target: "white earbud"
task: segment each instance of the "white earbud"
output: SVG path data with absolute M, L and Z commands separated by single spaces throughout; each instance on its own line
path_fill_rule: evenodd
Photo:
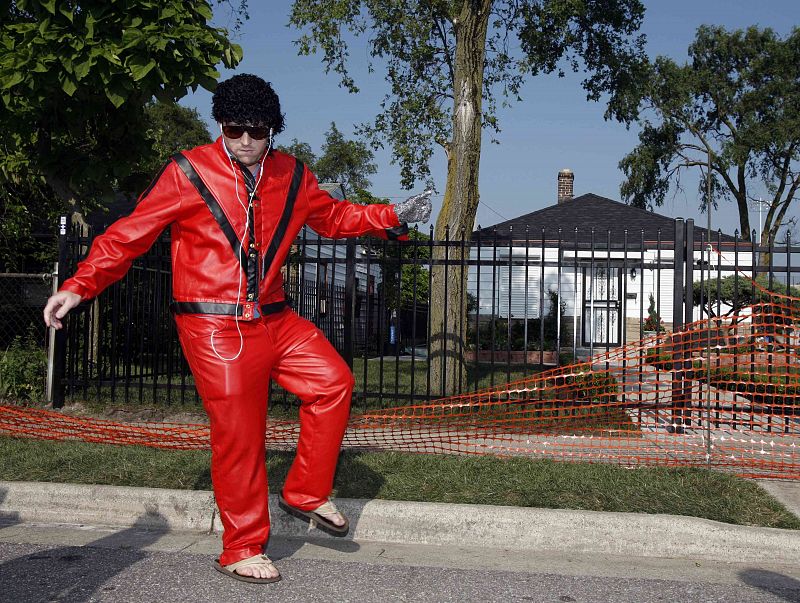
M 253 190 L 248 196 L 248 202 L 246 207 L 239 194 L 237 170 L 234 165 L 231 155 L 228 151 L 223 138 L 223 144 L 225 148 L 234 177 L 234 188 L 236 193 L 236 197 L 239 204 L 245 212 L 245 220 L 244 233 L 240 243 L 242 249 L 246 248 L 245 241 L 248 235 L 250 222 L 250 210 L 263 173 L 263 160 L 261 163 L 258 176 Z M 236 361 L 243 351 L 243 337 L 239 323 L 238 309 L 240 305 L 239 299 L 241 295 L 243 281 L 242 274 L 242 270 L 238 271 L 239 276 L 237 290 L 237 299 L 234 319 L 239 338 L 239 348 L 236 354 L 231 357 L 223 357 L 216 349 L 214 339 L 219 330 L 213 330 L 210 337 L 211 348 L 216 357 L 225 362 Z M 272 143 L 272 129 L 270 129 L 270 147 Z M 220 122 L 220 128 L 222 132 L 222 125 Z

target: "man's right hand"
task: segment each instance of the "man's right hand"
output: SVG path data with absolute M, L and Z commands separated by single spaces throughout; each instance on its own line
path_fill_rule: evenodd
M 57 329 L 61 329 L 63 325 L 61 321 L 67 313 L 81 302 L 82 298 L 80 295 L 69 291 L 60 291 L 50 297 L 44 309 L 44 320 L 47 326 Z

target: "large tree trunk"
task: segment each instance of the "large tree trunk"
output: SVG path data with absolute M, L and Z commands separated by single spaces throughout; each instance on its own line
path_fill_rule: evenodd
M 464 0 L 460 13 L 455 21 L 456 43 L 454 74 L 453 138 L 448 150 L 448 176 L 443 204 L 436 223 L 435 238 L 457 242 L 470 235 L 473 229 L 479 198 L 478 178 L 481 141 L 481 107 L 484 70 L 484 57 L 491 0 Z M 437 245 L 434 250 L 434 260 L 448 260 L 448 265 L 435 264 L 432 268 L 432 281 L 430 305 L 431 319 L 431 390 L 434 395 L 450 395 L 460 391 L 467 385 L 464 357 L 466 342 L 466 294 L 467 268 L 461 263 L 463 245 L 457 243 L 446 249 Z

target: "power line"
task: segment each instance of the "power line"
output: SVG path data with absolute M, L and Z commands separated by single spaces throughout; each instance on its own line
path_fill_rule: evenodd
M 494 213 L 505 221 L 508 221 L 508 219 L 483 201 L 479 201 L 479 205 L 482 205 Z

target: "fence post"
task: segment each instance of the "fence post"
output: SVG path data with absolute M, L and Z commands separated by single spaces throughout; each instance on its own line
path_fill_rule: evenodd
M 693 285 L 694 279 L 693 275 L 694 263 L 694 219 L 687 219 L 685 224 L 686 228 L 685 241 L 684 263 L 685 267 L 683 295 L 684 305 L 684 324 L 693 322 Z
M 54 366 L 55 350 L 56 330 L 52 328 L 48 328 L 47 333 L 47 363 L 46 386 L 46 402 L 53 404 Z M 51 295 L 56 293 L 58 289 L 58 282 L 59 266 L 58 262 L 54 262 L 51 274 Z
M 66 327 L 59 330 L 50 329 L 55 331 L 52 348 L 52 368 L 48 366 L 48 376 L 53 380 L 48 384 L 48 388 L 51 393 L 52 407 L 61 408 L 64 404 L 64 380 L 66 364 L 66 344 L 67 338 Z M 58 260 L 56 270 L 56 290 L 60 288 L 66 278 L 67 264 L 67 216 L 61 216 L 59 220 L 58 249 Z
M 686 337 L 682 332 L 684 328 L 686 298 L 685 283 L 685 272 L 687 243 L 686 239 L 687 229 L 683 219 L 679 218 L 675 220 L 674 244 L 673 295 L 673 333 L 671 338 L 670 353 L 673 371 L 672 376 L 674 385 L 672 389 L 671 418 L 671 424 L 668 428 L 669 432 L 683 433 L 683 411 L 687 402 L 684 392 L 684 380 L 685 376 L 683 359 L 687 348 Z
M 685 252 L 686 248 L 685 243 L 685 231 L 684 220 L 678 217 L 675 221 L 674 247 L 673 294 L 673 332 L 676 333 L 683 329 L 684 317 L 684 272 Z
M 356 240 L 351 238 L 346 240 L 346 262 L 345 285 L 344 314 L 343 320 L 344 330 L 344 344 L 343 357 L 352 371 L 353 366 L 354 352 L 354 345 L 353 330 L 355 327 L 355 303 L 354 303 L 356 283 L 355 268 Z

